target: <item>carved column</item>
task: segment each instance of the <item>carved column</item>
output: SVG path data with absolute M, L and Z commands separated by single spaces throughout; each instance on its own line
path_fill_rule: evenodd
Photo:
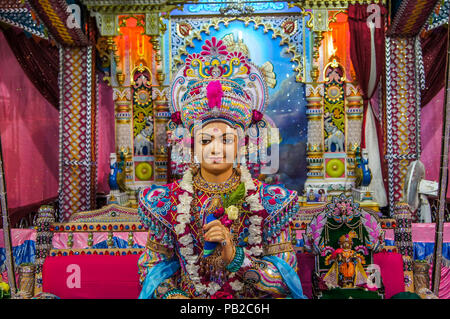
M 351 88 L 349 93 L 346 98 L 346 112 L 347 122 L 346 126 L 347 148 L 347 177 L 351 179 L 353 182 L 356 177 L 355 174 L 356 163 L 355 158 L 357 149 L 360 145 L 361 141 L 362 115 L 362 97 L 358 93 L 357 89 Z M 349 86 L 351 84 L 346 84 Z
M 170 113 L 167 98 L 165 94 L 167 89 L 160 91 L 158 89 L 154 89 L 155 95 L 154 93 L 155 103 L 154 101 L 155 109 L 155 177 L 155 182 L 160 183 L 167 183 L 167 171 L 168 159 L 167 138 L 167 134 L 166 130 L 167 124 L 170 119 Z
M 310 94 L 306 99 L 308 103 L 306 112 L 308 120 L 307 147 L 307 183 L 322 180 L 324 176 L 323 169 L 323 118 L 322 116 L 323 112 L 322 95 L 319 93 L 323 86 L 319 85 L 315 87 L 310 85 L 309 90 Z
M 120 87 L 114 88 L 113 95 L 115 106 L 115 129 L 116 153 L 120 155 L 121 152 L 124 152 L 126 165 L 125 167 L 126 175 L 126 184 L 130 186 L 133 182 L 133 178 L 134 174 L 132 157 L 133 149 L 133 137 L 132 132 L 133 132 L 131 96 L 131 91 L 129 87 Z M 118 78 L 119 85 L 123 84 L 123 75 L 119 73 Z M 120 159 L 119 155 L 117 159 Z

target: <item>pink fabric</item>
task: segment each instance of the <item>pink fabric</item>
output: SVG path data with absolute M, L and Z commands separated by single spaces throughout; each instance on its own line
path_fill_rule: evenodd
M 88 233 L 73 233 L 73 244 L 72 248 L 74 249 L 87 248 Z M 67 241 L 68 233 L 55 233 L 52 240 L 52 244 L 55 249 L 67 249 Z M 148 233 L 146 232 L 135 232 L 133 234 L 134 242 L 140 246 L 145 247 L 147 241 Z M 95 232 L 93 235 L 93 246 L 103 241 L 107 241 L 108 234 L 105 232 Z M 113 236 L 121 239 L 127 241 L 129 233 L 127 232 L 114 232 Z
M 297 253 L 298 269 L 298 274 L 300 278 L 304 295 L 311 299 L 312 299 L 313 295 L 312 290 L 312 275 L 314 271 L 315 265 L 315 256 L 310 253 Z
M 412 231 L 412 238 L 413 242 L 435 243 L 435 223 L 413 223 L 411 231 Z M 450 242 L 450 223 L 444 223 L 443 242 Z M 385 229 L 385 240 L 394 240 L 394 229 Z
M 439 182 L 441 151 L 443 117 L 444 99 L 445 87 L 439 91 L 439 92 L 428 104 L 421 109 L 421 135 L 422 151 L 420 160 L 423 162 L 426 170 L 426 179 Z M 450 198 L 450 186 L 447 189 L 447 198 Z M 448 182 L 450 183 L 450 178 Z
M 12 246 L 14 247 L 22 245 L 25 241 L 29 240 L 34 241 L 36 240 L 36 230 L 34 229 L 11 229 L 11 238 Z M 4 248 L 4 238 L 3 229 L 0 229 L 0 248 Z
M 140 292 L 138 269 L 137 263 L 140 255 L 111 256 L 105 255 L 76 255 L 78 256 L 47 257 L 43 266 L 43 292 L 51 293 L 63 299 L 137 299 Z
M 412 226 L 412 238 L 413 242 L 422 242 L 435 243 L 435 223 L 413 223 Z M 450 223 L 444 223 L 443 242 L 450 242 Z
M 373 255 L 373 263 L 380 266 L 381 275 L 385 289 L 385 298 L 388 299 L 394 295 L 401 292 L 405 292 L 405 287 L 403 271 L 403 264 L 402 255 L 398 253 L 388 252 L 380 252 Z
M 98 119 L 98 169 L 97 173 L 98 179 L 97 191 L 108 194 L 110 191 L 109 183 L 110 163 L 110 153 L 115 152 L 115 129 L 114 125 L 115 121 L 113 95 L 113 90 L 103 81 L 99 80 L 99 104 L 97 121 Z M 103 75 L 99 75 L 100 79 Z
M 450 299 L 450 268 L 442 265 L 441 270 L 441 276 L 439 288 L 439 296 L 438 294 L 439 299 Z M 433 266 L 431 266 L 429 271 L 430 279 L 430 286 L 429 288 L 431 289 L 432 274 Z
M 393 240 L 395 239 L 394 234 L 394 230 L 392 229 L 386 229 L 385 232 L 385 240 Z
M 59 116 L 58 111 L 39 92 L 24 73 L 11 50 L 2 32 L 0 32 L 0 79 L 0 133 L 2 144 L 7 196 L 9 208 L 21 207 L 42 201 L 57 196 L 58 186 L 58 138 Z

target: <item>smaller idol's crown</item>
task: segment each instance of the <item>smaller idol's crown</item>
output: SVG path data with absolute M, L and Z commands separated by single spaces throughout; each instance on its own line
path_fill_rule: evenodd
M 206 40 L 202 47 L 203 51 L 199 54 L 195 53 L 189 55 L 185 61 L 185 65 L 174 75 L 170 90 L 170 106 L 172 114 L 179 112 L 176 118 L 191 131 L 196 120 L 204 123 L 213 120 L 220 120 L 228 122 L 232 125 L 237 125 L 244 129 L 248 127 L 254 119 L 260 119 L 268 101 L 268 91 L 260 70 L 250 62 L 248 58 L 240 52 L 228 52 L 222 41 L 214 37 L 210 40 Z

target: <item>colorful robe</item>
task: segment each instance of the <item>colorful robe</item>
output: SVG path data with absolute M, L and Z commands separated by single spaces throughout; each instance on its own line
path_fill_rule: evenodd
M 218 292 L 214 292 L 213 298 L 306 298 L 303 294 L 300 280 L 297 274 L 297 259 L 291 243 L 290 223 L 298 212 L 297 194 L 279 185 L 266 185 L 259 181 L 253 180 L 264 210 L 254 214 L 246 203 L 242 204 L 239 222 L 238 245 L 243 248 L 245 255 L 243 264 L 239 271 L 230 275 L 228 280 Z M 186 192 L 179 186 L 180 180 L 164 186 L 153 185 L 139 193 L 139 212 L 142 222 L 149 230 L 149 239 L 145 250 L 138 262 L 142 290 L 139 299 L 160 298 L 170 289 L 181 289 L 191 298 L 210 298 L 213 293 L 207 292 L 201 295 L 196 291 L 195 286 L 189 279 L 189 273 L 186 269 L 187 264 L 180 253 L 180 244 L 176 231 L 179 197 Z M 199 237 L 202 233 L 193 217 L 189 225 L 193 240 L 194 253 L 197 257 L 202 255 L 203 248 Z M 192 205 L 199 213 L 203 222 L 205 218 L 202 213 L 209 198 L 204 192 L 198 191 Z M 201 283 L 206 285 L 205 278 L 201 277 Z

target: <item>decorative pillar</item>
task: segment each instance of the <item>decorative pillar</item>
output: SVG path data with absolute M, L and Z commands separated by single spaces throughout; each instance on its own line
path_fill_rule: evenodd
M 59 78 L 60 100 L 60 125 L 59 198 L 60 220 L 65 221 L 69 219 L 72 213 L 95 209 L 97 174 L 97 165 L 96 161 L 97 151 L 97 133 L 96 129 L 97 101 L 97 83 L 95 73 L 95 49 L 91 46 L 84 47 L 60 47 L 60 71 Z
M 155 150 L 155 182 L 160 183 L 167 183 L 168 156 L 167 139 L 167 125 L 170 118 L 170 113 L 168 104 L 168 100 L 166 94 L 167 89 L 166 88 L 161 91 L 154 89 L 155 107 Z
M 358 89 L 353 87 L 348 83 L 347 92 L 346 101 L 346 113 L 347 121 L 346 125 L 347 131 L 346 137 L 347 151 L 347 177 L 354 181 L 356 177 L 355 175 L 356 161 L 356 154 L 357 150 L 360 145 L 361 141 L 362 115 L 362 98 L 359 94 Z
M 323 87 L 320 84 L 314 87 L 313 85 L 307 87 L 307 92 L 309 88 L 310 95 L 306 97 L 308 103 L 306 112 L 308 121 L 307 146 L 307 178 L 309 182 L 318 181 L 323 182 L 324 173 L 323 160 L 323 108 L 321 91 L 323 91 Z
M 403 261 L 403 265 L 405 286 L 405 291 L 414 292 L 413 260 L 413 247 L 411 227 L 412 227 L 412 217 L 409 208 L 407 204 L 403 202 L 399 202 L 395 207 L 395 217 L 397 226 L 394 230 L 394 236 L 395 244 L 402 256 Z
M 45 260 L 49 255 L 49 253 L 52 248 L 52 243 L 53 233 L 50 225 L 56 222 L 54 207 L 47 205 L 45 205 L 40 207 L 37 214 L 36 227 L 36 239 L 35 262 L 35 273 L 34 296 L 42 291 L 42 272 L 43 264 Z
M 388 195 L 390 211 L 391 215 L 394 214 L 394 206 L 403 198 L 403 186 L 404 182 L 410 162 L 417 159 L 418 152 L 417 135 L 416 86 L 415 66 L 414 49 L 415 42 L 414 38 L 394 38 L 386 37 L 386 111 L 387 149 L 385 157 L 388 164 Z

